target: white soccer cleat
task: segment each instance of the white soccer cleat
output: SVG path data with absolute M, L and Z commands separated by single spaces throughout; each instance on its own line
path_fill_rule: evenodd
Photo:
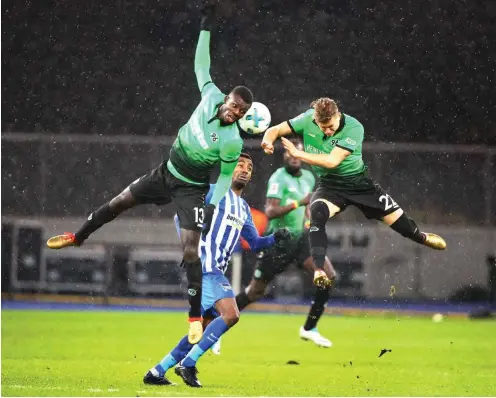
M 332 346 L 332 342 L 326 338 L 321 335 L 317 330 L 316 328 L 306 331 L 302 326 L 300 329 L 300 336 L 303 340 L 310 341 L 314 342 L 317 346 L 325 348 L 328 348 Z
M 211 348 L 212 353 L 216 355 L 220 355 L 221 343 L 221 339 L 219 338 L 214 344 Z

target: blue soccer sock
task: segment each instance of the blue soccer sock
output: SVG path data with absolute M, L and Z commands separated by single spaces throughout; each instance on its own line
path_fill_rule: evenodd
M 193 346 L 188 340 L 188 336 L 186 334 L 180 341 L 176 347 L 159 362 L 155 367 L 150 370 L 155 376 L 163 377 L 167 371 L 179 362 L 186 356 Z
M 188 367 L 192 367 L 196 365 L 196 363 L 203 354 L 210 349 L 213 344 L 230 328 L 221 317 L 218 317 L 208 325 L 204 332 L 203 336 L 199 343 L 192 347 L 189 352 L 181 363 L 182 366 Z

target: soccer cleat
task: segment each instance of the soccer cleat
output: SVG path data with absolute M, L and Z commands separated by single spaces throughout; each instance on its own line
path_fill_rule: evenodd
M 55 236 L 47 240 L 47 246 L 51 249 L 60 249 L 65 247 L 74 246 L 78 246 L 80 245 L 76 242 L 76 238 L 74 234 L 69 232 L 64 232 L 64 234 Z
M 202 321 L 201 318 L 190 318 L 189 323 L 189 325 L 188 340 L 190 344 L 195 344 L 199 342 L 201 340 L 203 333 Z
M 327 276 L 324 270 L 320 269 L 316 269 L 314 273 L 314 284 L 319 287 L 323 288 L 327 288 L 331 286 L 331 281 Z
M 328 348 L 332 346 L 332 342 L 326 338 L 321 335 L 317 330 L 316 328 L 307 331 L 302 326 L 300 329 L 300 338 L 306 341 L 310 341 L 314 342 L 317 346 L 325 348 Z
M 145 376 L 144 375 L 143 381 L 145 384 L 158 385 L 175 385 L 175 384 L 169 381 L 165 376 L 165 375 L 162 377 L 153 375 L 149 370 Z
M 426 232 L 422 232 L 423 236 L 424 235 L 425 239 L 423 244 L 433 249 L 438 250 L 445 250 L 447 246 L 447 245 L 444 239 L 438 235 L 431 233 Z
M 212 353 L 216 355 L 220 355 L 221 343 L 221 338 L 219 338 L 213 345 L 211 348 Z
M 175 369 L 175 371 L 176 375 L 180 376 L 183 380 L 188 386 L 197 388 L 201 388 L 202 386 L 196 375 L 198 374 L 198 371 L 196 367 L 185 367 L 179 364 Z

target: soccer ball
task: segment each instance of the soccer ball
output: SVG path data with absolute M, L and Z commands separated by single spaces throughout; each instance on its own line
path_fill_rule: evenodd
M 270 125 L 271 121 L 271 115 L 269 109 L 263 104 L 259 102 L 253 102 L 251 106 L 245 115 L 239 121 L 239 125 L 242 130 L 247 133 L 253 135 L 257 135 L 263 133 L 267 130 Z

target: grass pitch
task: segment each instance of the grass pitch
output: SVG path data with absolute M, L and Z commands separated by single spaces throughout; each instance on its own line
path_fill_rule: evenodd
M 287 396 L 496 396 L 496 322 L 450 319 L 437 324 L 426 318 L 324 317 L 319 326 L 321 332 L 335 343 L 330 349 L 322 349 L 299 339 L 298 330 L 305 317 L 300 315 L 242 314 L 240 323 L 223 338 L 222 354 L 218 357 L 208 352 L 198 363 L 199 378 L 204 387 L 200 389 L 188 388 L 170 369 L 168 376 L 177 386 L 153 387 L 142 384 L 142 376 L 165 355 L 185 333 L 187 327 L 185 314 L 162 312 L 87 312 L 25 311 L 3 310 L 2 315 L 2 396 Z M 393 350 L 379 358 L 380 349 Z M 287 361 L 297 361 L 300 365 L 288 365 Z

